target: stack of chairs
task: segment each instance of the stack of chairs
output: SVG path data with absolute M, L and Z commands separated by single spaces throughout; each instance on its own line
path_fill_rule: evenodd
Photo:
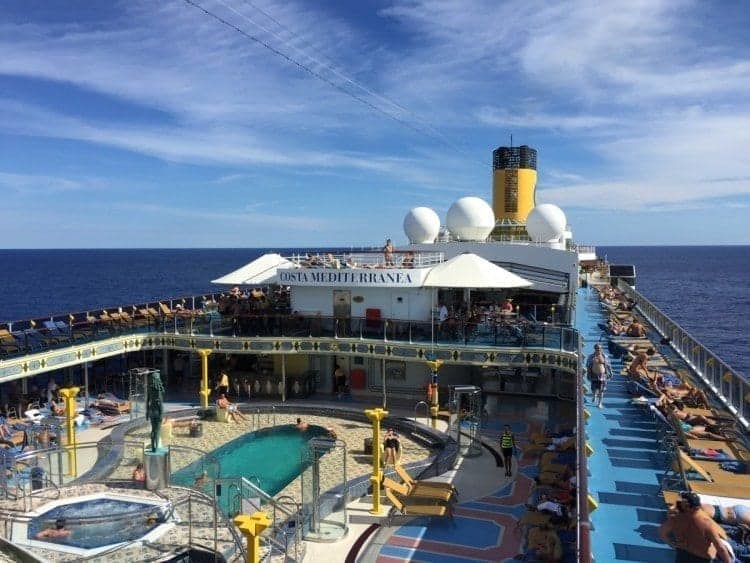
M 404 480 L 400 483 L 388 477 L 384 477 L 383 482 L 385 493 L 392 506 L 388 514 L 387 525 L 390 526 L 394 517 L 398 515 L 407 516 L 447 517 L 452 520 L 453 514 L 453 506 L 458 496 L 456 489 L 449 483 L 414 480 L 402 466 L 396 464 L 395 469 Z

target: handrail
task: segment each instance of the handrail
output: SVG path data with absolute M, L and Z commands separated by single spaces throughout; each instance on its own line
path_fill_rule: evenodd
M 578 563 L 591 563 L 592 559 L 590 539 L 591 523 L 589 518 L 588 497 L 588 473 L 586 451 L 586 422 L 583 391 L 579 391 L 576 409 L 576 450 L 577 454 L 576 467 L 577 499 L 577 523 L 576 527 L 577 533 Z M 582 390 L 584 385 L 584 371 L 580 361 L 576 373 L 577 389 Z M 579 358 L 583 358 L 583 344 L 582 341 L 579 345 Z
M 690 333 L 673 320 L 634 288 L 623 281 L 619 280 L 618 287 L 623 293 L 635 302 L 637 308 L 662 337 L 668 340 L 670 346 L 688 365 L 711 391 L 738 420 L 745 430 L 750 430 L 750 382 L 728 365 Z
M 425 409 L 425 419 L 429 419 L 429 406 L 427 402 L 425 401 L 420 401 L 415 404 L 414 409 L 414 418 L 416 423 L 417 421 L 417 412 L 420 406 L 423 405 Z

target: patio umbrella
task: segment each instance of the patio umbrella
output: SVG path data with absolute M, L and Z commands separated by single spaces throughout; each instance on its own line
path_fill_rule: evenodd
M 287 259 L 276 253 L 263 254 L 262 256 L 240 268 L 219 278 L 211 281 L 212 283 L 230 285 L 262 285 L 277 282 L 277 270 L 281 269 L 298 267 L 295 263 Z
M 505 288 L 528 287 L 533 283 L 473 253 L 465 253 L 456 256 L 432 268 L 427 275 L 423 284 L 424 287 L 465 288 Z

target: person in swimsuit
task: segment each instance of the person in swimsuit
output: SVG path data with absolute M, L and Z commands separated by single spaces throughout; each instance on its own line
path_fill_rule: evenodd
M 689 492 L 681 492 L 681 499 L 677 502 L 675 512 L 669 516 L 659 529 L 659 534 L 662 540 L 675 549 L 675 563 L 709 563 L 718 560 L 724 563 L 732 563 L 734 558 L 726 544 L 727 533 L 702 510 L 699 495 Z
M 384 463 L 387 465 L 395 465 L 400 447 L 400 442 L 396 434 L 393 429 L 388 429 L 384 438 L 384 449 L 385 459 Z

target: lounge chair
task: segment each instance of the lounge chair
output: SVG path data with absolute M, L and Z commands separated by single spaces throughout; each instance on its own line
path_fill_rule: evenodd
M 391 489 L 385 488 L 385 493 L 392 505 L 387 518 L 387 525 L 390 526 L 393 518 L 397 513 L 404 516 L 448 517 L 452 519 L 453 513 L 450 505 L 430 504 L 416 502 L 401 502 Z
M 159 309 L 163 317 L 169 319 L 173 318 L 175 314 L 176 313 L 165 304 L 166 303 L 159 302 Z
M 19 343 L 10 332 L 6 329 L 0 329 L 0 355 L 6 355 L 11 353 L 15 353 L 20 351 L 22 347 Z
M 385 476 L 383 483 L 384 488 L 390 489 L 408 501 L 417 500 L 432 501 L 444 503 L 450 503 L 456 500 L 453 491 L 442 489 L 419 487 L 418 486 L 411 487 L 405 483 L 399 483 Z
M 130 401 L 124 400 L 119 398 L 111 393 L 107 392 L 99 395 L 93 405 L 103 411 L 106 410 L 112 411 L 113 414 L 122 414 L 130 411 Z
M 413 479 L 403 466 L 398 464 L 394 466 L 396 472 L 405 484 L 412 488 L 432 489 L 450 491 L 457 500 L 459 495 L 458 490 L 453 484 L 449 483 L 432 481 L 418 480 Z
M 61 320 L 59 321 L 55 321 L 55 325 L 60 332 L 75 342 L 80 341 L 86 341 L 91 335 L 91 333 L 84 330 L 77 329 L 73 329 L 73 327 Z

